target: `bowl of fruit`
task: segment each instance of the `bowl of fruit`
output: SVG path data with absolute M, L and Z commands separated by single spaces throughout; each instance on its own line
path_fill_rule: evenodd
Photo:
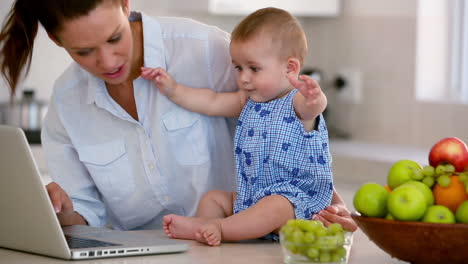
M 357 212 L 352 212 L 352 217 L 364 233 L 379 247 L 393 257 L 413 263 L 468 263 L 468 149 L 465 143 L 457 138 L 445 138 L 435 144 L 429 152 L 429 165 L 423 166 L 412 160 L 400 160 L 394 163 L 389 170 L 386 184 L 382 185 L 374 182 L 368 182 L 360 186 L 354 195 L 353 204 Z
M 322 263 L 345 264 L 348 258 L 352 241 L 352 233 L 344 230 L 340 224 L 335 223 L 325 227 L 320 221 L 312 220 L 294 219 L 296 220 L 289 220 L 287 224 L 282 227 L 279 233 L 280 237 L 280 243 L 282 248 L 284 259 L 284 263 L 290 264 L 303 263 Z

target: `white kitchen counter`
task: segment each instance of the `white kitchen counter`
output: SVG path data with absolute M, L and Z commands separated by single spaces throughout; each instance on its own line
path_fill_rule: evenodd
M 240 264 L 245 263 L 266 264 L 283 263 L 283 259 L 280 244 L 266 241 L 259 241 L 239 243 L 224 243 L 219 247 L 212 247 L 204 245 L 194 241 L 188 241 L 190 248 L 187 253 L 132 257 L 79 261 L 79 264 L 147 264 L 167 263 L 176 264 L 221 263 L 225 264 L 236 263 Z M 354 233 L 354 237 L 348 264 L 379 263 L 391 264 L 406 263 L 392 258 L 373 243 L 367 237 L 363 232 L 359 230 Z M 58 264 L 71 263 L 68 261 L 4 249 L 0 249 L 0 264 L 22 264 L 26 263 L 43 264 Z M 341 184 L 337 183 L 337 189 L 351 210 L 352 208 L 352 197 L 358 185 L 354 184 Z M 162 235 L 162 230 L 153 230 L 149 231 L 133 231 L 152 233 L 158 235 Z
M 221 263 L 225 264 L 232 263 L 282 263 L 282 254 L 279 244 L 270 242 L 242 243 L 225 243 L 220 247 L 210 247 L 190 240 L 191 247 L 188 252 L 180 254 L 161 255 L 94 260 L 78 261 L 84 264 L 92 263 L 127 264 L 136 263 L 140 264 L 149 263 Z M 355 192 L 362 183 L 367 180 L 382 181 L 386 175 L 387 166 L 392 163 L 395 157 L 407 152 L 395 147 L 392 159 L 389 154 L 379 156 L 382 158 L 374 165 L 379 174 L 370 173 L 368 164 L 373 162 L 369 157 L 377 158 L 379 150 L 375 145 L 358 145 L 347 142 L 331 142 L 331 150 L 334 158 L 335 186 L 350 210 L 354 210 L 352 203 L 352 199 Z M 370 241 L 362 231 L 358 230 L 354 234 L 354 240 L 348 263 L 384 263 L 388 264 L 401 263 L 407 263 L 392 258 Z M 3 249 L 0 249 L 0 264 L 33 263 L 41 264 L 56 263 L 70 263 L 66 261 Z M 44 179 L 44 183 L 48 183 L 50 179 L 47 174 L 47 168 L 40 145 L 32 145 L 32 151 Z M 423 155 L 422 151 L 415 151 L 413 156 L 415 160 Z M 365 153 L 369 154 L 353 157 L 354 153 Z M 151 231 L 137 231 L 140 232 L 161 232 L 161 229 Z M 359 169 L 357 159 L 364 165 Z
M 84 264 L 154 264 L 160 263 L 183 264 L 217 264 L 221 263 L 226 264 L 249 264 L 253 263 L 258 264 L 278 264 L 283 263 L 283 257 L 279 243 L 264 241 L 252 241 L 240 243 L 224 243 L 218 247 L 212 247 L 193 241 L 188 241 L 190 247 L 188 251 L 184 253 L 158 255 L 117 258 L 113 258 L 94 260 L 81 260 L 75 263 Z M 360 232 L 356 232 L 348 263 L 350 264 L 379 263 L 391 264 L 406 263 L 392 258 L 377 248 Z M 43 264 L 61 264 L 70 263 L 69 261 L 47 257 L 5 249 L 0 249 L 0 264 L 22 264 L 26 263 Z M 152 230 L 150 231 L 133 231 L 140 232 L 153 233 L 156 235 L 162 235 L 162 230 Z

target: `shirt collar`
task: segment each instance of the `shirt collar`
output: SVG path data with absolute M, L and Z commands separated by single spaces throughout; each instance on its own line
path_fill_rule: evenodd
M 163 35 L 160 23 L 156 20 L 142 13 L 142 20 L 144 40 L 144 63 L 145 67 L 155 68 L 160 67 L 167 70 L 166 64 L 166 60 L 164 50 L 163 39 Z
M 167 70 L 165 56 L 164 52 L 163 37 L 160 23 L 148 16 L 141 12 L 143 32 L 144 62 L 144 66 L 152 68 L 162 67 L 163 69 Z M 91 104 L 98 100 L 98 94 L 105 94 L 105 84 L 103 80 L 98 78 L 90 73 L 83 69 L 82 69 L 87 77 L 87 92 L 86 103 Z

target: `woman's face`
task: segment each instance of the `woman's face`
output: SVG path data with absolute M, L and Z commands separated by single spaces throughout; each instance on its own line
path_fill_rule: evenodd
M 92 74 L 110 84 L 121 84 L 129 78 L 131 72 L 133 48 L 133 41 L 132 34 L 128 18 L 129 14 L 128 1 L 125 1 L 124 7 L 114 1 L 104 1 L 87 15 L 79 17 L 75 19 L 65 21 L 61 26 L 61 30 L 56 35 L 56 43 L 65 48 L 72 58 L 83 68 Z

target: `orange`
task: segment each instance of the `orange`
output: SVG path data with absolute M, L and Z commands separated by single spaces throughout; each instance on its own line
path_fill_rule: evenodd
M 388 184 L 383 187 L 387 190 L 388 194 L 389 193 L 393 192 L 392 191 L 389 185 Z
M 441 187 L 438 183 L 434 185 L 433 189 L 433 193 L 435 201 L 435 204 L 444 206 L 448 207 L 451 211 L 455 213 L 458 206 L 466 200 L 468 200 L 468 195 L 465 190 L 464 184 L 459 180 L 459 176 L 455 175 L 450 177 L 450 185 L 446 187 Z

